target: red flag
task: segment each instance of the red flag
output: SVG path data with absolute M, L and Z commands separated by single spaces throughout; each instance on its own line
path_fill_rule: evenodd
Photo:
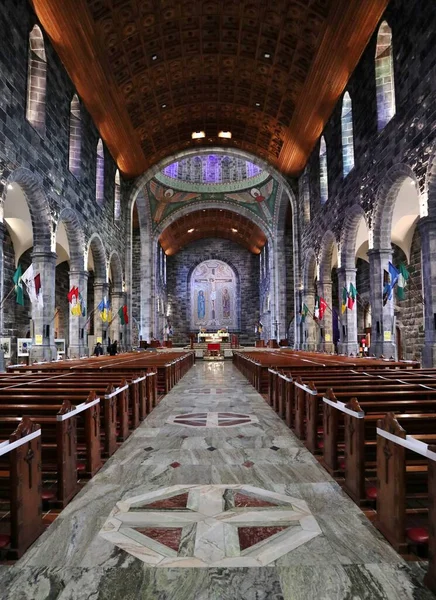
M 320 297 L 319 302 L 319 318 L 320 320 L 323 318 L 325 311 L 327 307 L 327 304 L 324 298 Z
M 34 278 L 35 291 L 37 296 L 38 296 L 41 289 L 41 281 L 40 274 L 37 274 Z
M 128 308 L 127 305 L 125 305 L 123 306 L 123 310 L 124 320 L 125 324 L 128 324 L 129 320 L 128 315 L 128 311 L 127 313 Z
M 68 293 L 67 296 L 69 303 L 72 303 L 74 298 L 76 299 L 76 303 L 78 301 L 79 293 L 78 287 L 77 286 L 73 286 Z

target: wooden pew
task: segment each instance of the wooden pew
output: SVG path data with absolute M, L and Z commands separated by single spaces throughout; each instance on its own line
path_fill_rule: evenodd
M 41 507 L 41 427 L 26 417 L 11 427 L 10 423 L 4 422 L 0 417 L 0 499 L 8 501 L 9 521 L 3 518 L 0 522 L 2 526 L 8 525 L 7 530 L 0 529 L 0 553 L 5 553 L 8 558 L 20 558 L 28 548 L 39 536 L 44 530 Z

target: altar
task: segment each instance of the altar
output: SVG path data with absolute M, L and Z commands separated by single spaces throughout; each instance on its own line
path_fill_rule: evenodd
M 222 330 L 222 329 L 215 332 L 210 332 L 200 331 L 198 334 L 198 343 L 214 343 L 212 344 L 221 343 L 229 343 L 230 335 L 227 330 Z

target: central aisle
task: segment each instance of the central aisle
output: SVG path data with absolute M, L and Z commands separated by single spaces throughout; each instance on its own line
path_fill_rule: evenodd
M 66 509 L 30 551 L 13 567 L 0 569 L 0 598 L 21 600 L 58 599 L 235 600 L 390 599 L 435 598 L 420 586 L 412 571 L 373 528 L 371 524 L 235 368 L 229 363 L 197 363 Z

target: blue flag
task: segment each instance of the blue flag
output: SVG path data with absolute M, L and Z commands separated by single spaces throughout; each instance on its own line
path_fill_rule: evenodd
M 386 305 L 387 301 L 391 299 L 393 290 L 398 281 L 400 273 L 390 261 L 388 267 L 389 271 L 384 270 L 383 291 L 383 306 Z

